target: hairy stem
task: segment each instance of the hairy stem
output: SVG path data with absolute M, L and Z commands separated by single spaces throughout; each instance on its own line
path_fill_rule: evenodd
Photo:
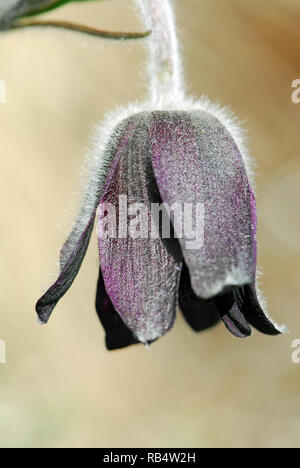
M 181 65 L 175 26 L 175 19 L 170 0 L 135 0 L 142 13 L 143 19 L 146 27 L 152 31 L 151 37 L 148 39 L 149 43 L 149 62 L 148 71 L 149 75 L 151 100 L 159 107 L 182 98 L 184 94 Z

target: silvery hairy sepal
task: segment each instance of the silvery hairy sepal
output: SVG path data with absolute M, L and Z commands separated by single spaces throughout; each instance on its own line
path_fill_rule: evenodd
M 137 238 L 128 237 L 98 238 L 100 267 L 96 299 L 97 312 L 106 332 L 106 344 L 109 350 L 140 342 L 151 343 L 167 332 L 174 323 L 178 304 L 187 321 L 195 331 L 207 329 L 222 320 L 227 328 L 236 336 L 242 338 L 251 336 L 251 325 L 267 335 L 277 335 L 282 331 L 263 311 L 257 295 L 256 272 L 256 210 L 249 159 L 240 130 L 227 111 L 203 99 L 194 102 L 184 96 L 172 11 L 167 0 L 137 0 L 153 36 L 150 40 L 150 60 L 151 94 L 147 102 L 118 112 L 108 119 L 105 125 L 99 129 L 95 139 L 95 146 L 89 168 L 89 181 L 79 215 L 71 233 L 61 250 L 60 261 L 60 272 L 56 281 L 37 303 L 36 309 L 42 324 L 47 322 L 55 306 L 71 285 L 81 265 L 89 243 L 98 207 L 105 202 L 115 207 L 119 224 L 122 214 L 118 209 L 119 196 L 126 194 L 129 205 L 140 204 L 147 207 L 150 223 L 150 211 L 153 203 L 172 205 L 178 203 L 204 204 L 204 243 L 200 248 L 188 249 L 185 235 L 177 238 L 175 225 L 171 237 Z

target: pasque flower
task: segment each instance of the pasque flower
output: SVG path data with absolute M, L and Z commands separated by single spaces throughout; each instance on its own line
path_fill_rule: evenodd
M 278 335 L 282 330 L 264 312 L 258 298 L 256 275 L 256 211 L 252 172 L 249 155 L 243 140 L 243 135 L 236 121 L 229 112 L 203 98 L 196 102 L 184 95 L 182 73 L 172 10 L 168 0 L 137 0 L 146 24 L 153 32 L 149 39 L 149 61 L 150 95 L 146 102 L 120 110 L 108 117 L 106 123 L 97 130 L 88 170 L 89 178 L 79 214 L 70 234 L 60 252 L 60 271 L 57 279 L 37 303 L 36 310 L 42 323 L 46 323 L 58 301 L 68 290 L 77 274 L 87 250 L 98 208 L 104 202 L 116 207 L 118 226 L 122 215 L 118 207 L 119 196 L 125 194 L 129 204 L 143 204 L 149 213 L 153 203 L 203 204 L 204 208 L 204 241 L 202 247 L 189 249 L 185 232 L 181 237 L 176 235 L 176 224 L 169 239 L 160 235 L 150 238 L 123 236 L 98 238 L 100 263 L 96 300 L 97 313 L 106 331 L 106 344 L 108 349 L 123 347 L 138 342 L 151 343 L 167 332 L 173 325 L 178 304 L 187 321 L 194 330 L 200 331 L 215 325 L 222 319 L 226 327 L 237 337 L 248 337 L 251 333 L 251 325 L 267 335 Z

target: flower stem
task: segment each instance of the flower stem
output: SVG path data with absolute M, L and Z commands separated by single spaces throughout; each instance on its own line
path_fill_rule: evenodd
M 184 89 L 182 77 L 181 63 L 176 32 L 174 14 L 169 0 L 136 0 L 137 4 L 141 11 L 146 28 L 152 31 L 151 37 L 149 39 L 149 51 L 150 57 L 148 69 L 150 85 L 150 96 L 152 101 L 158 108 L 169 103 L 170 104 L 183 98 L 184 94 Z
M 11 29 L 19 29 L 29 27 L 51 27 L 70 30 L 94 36 L 110 39 L 122 40 L 133 39 L 137 39 L 147 37 L 152 31 L 148 31 L 139 33 L 129 32 L 114 32 L 102 30 L 86 26 L 65 21 L 61 21 L 55 20 L 56 21 L 47 20 L 43 21 L 33 20 L 19 21 L 12 24 Z

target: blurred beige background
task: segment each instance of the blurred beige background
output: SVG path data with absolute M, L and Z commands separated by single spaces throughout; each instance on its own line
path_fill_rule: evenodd
M 45 274 L 54 270 L 59 248 L 65 236 L 69 210 L 79 189 L 77 177 L 87 145 L 91 126 L 100 121 L 108 110 L 142 97 L 145 92 L 143 65 L 146 57 L 142 41 L 118 43 L 50 30 L 12 32 L 0 35 L 0 77 L 7 82 L 7 105 L 0 104 L 1 190 L 0 337 L 7 343 L 7 365 L 0 364 L 0 447 L 300 447 L 300 367 L 291 362 L 292 341 L 300 336 L 300 252 L 299 229 L 300 173 L 300 106 L 291 102 L 291 82 L 300 76 L 300 0 L 177 0 L 178 24 L 189 92 L 197 96 L 206 93 L 213 100 L 232 106 L 242 120 L 247 120 L 250 146 L 258 164 L 259 262 L 263 270 L 263 287 L 272 316 L 289 327 L 291 334 L 273 339 L 256 333 L 250 340 L 240 341 L 230 336 L 223 326 L 199 335 L 190 330 L 179 315 L 172 332 L 151 346 L 150 353 L 140 346 L 110 353 L 104 347 L 104 333 L 98 322 L 94 308 L 98 263 L 95 234 L 82 268 L 73 287 L 57 307 L 48 325 L 41 328 L 36 322 L 34 306 L 43 286 Z M 101 3 L 70 5 L 46 17 L 67 19 L 110 30 L 143 30 L 129 0 L 108 0 Z

